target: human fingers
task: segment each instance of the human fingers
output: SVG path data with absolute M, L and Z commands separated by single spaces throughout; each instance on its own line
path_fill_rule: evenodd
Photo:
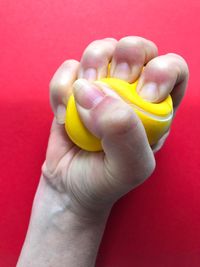
M 107 76 L 108 72 L 108 65 L 112 58 L 113 53 L 115 49 L 117 42 L 118 41 L 113 38 L 104 38 L 106 39 L 96 40 L 94 41 L 89 44 L 84 51 L 80 62 L 80 66 L 79 73 L 78 77 L 86 79 L 92 81 L 92 80 L 96 80 Z
M 135 81 L 139 76 L 142 70 L 144 65 L 151 59 L 156 56 L 158 52 L 156 45 L 152 42 L 144 38 L 135 36 L 130 36 L 122 38 L 119 42 L 112 38 L 108 38 L 92 42 L 85 50 L 82 57 L 81 62 L 79 74 L 79 78 L 87 79 L 91 81 L 99 79 L 108 76 L 108 65 L 111 61 L 110 76 L 121 79 L 131 82 Z
M 144 66 L 146 64 L 153 58 L 157 56 L 158 52 L 157 46 L 151 41 L 141 37 L 135 36 L 128 36 L 119 40 L 114 51 L 112 60 L 111 65 L 110 76 L 117 78 L 122 79 L 128 82 L 133 82 L 139 77 Z
M 179 55 L 170 53 L 165 55 L 159 56 L 155 58 L 148 62 L 145 68 L 140 77 L 138 82 L 137 91 L 141 97 L 150 102 L 158 103 L 162 101 L 170 94 L 171 94 L 173 102 L 174 109 L 176 110 L 180 103 L 185 93 L 186 88 L 188 80 L 189 72 L 187 64 L 185 60 Z
M 72 85 L 77 78 L 77 75 L 79 66 L 79 62 L 75 60 L 66 60 L 57 70 L 54 75 L 50 82 L 50 100 L 51 106 L 56 118 L 58 123 L 63 124 L 64 124 L 65 120 L 66 106 L 68 98 L 70 95 L 72 91 Z
M 189 73 L 188 67 L 186 62 L 180 55 L 170 53 L 162 56 L 157 57 L 148 62 L 140 78 L 138 83 L 137 90 L 141 97 L 148 101 L 157 103 L 163 101 L 171 93 L 173 103 L 174 115 L 177 109 L 180 104 L 183 97 L 185 93 L 187 85 Z M 169 134 L 169 130 L 152 148 L 155 154 L 158 150 L 162 147 L 166 140 Z

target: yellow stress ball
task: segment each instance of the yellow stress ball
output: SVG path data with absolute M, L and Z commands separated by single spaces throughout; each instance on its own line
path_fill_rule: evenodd
M 170 94 L 163 102 L 157 103 L 151 103 L 146 101 L 139 96 L 136 91 L 137 81 L 131 84 L 125 81 L 119 79 L 113 78 L 104 78 L 100 80 L 100 81 L 106 84 L 113 90 L 117 93 L 131 106 L 142 122 L 146 132 L 148 140 L 151 145 L 155 144 L 169 128 L 172 120 L 173 112 L 173 107 L 172 100 Z M 88 130 L 83 124 L 80 118 L 76 108 L 75 100 L 73 95 L 71 95 L 68 102 L 66 110 L 66 114 L 65 127 L 68 135 L 75 144 L 81 148 L 88 151 L 98 151 L 102 150 L 101 141 L 91 133 Z

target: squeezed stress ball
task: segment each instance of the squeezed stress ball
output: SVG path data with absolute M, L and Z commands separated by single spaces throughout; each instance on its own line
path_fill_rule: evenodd
M 131 106 L 142 122 L 146 132 L 148 140 L 151 145 L 155 144 L 169 128 L 172 120 L 173 112 L 173 105 L 172 100 L 170 94 L 163 102 L 157 103 L 151 103 L 144 100 L 138 95 L 136 91 L 137 81 L 131 84 L 125 81 L 118 79 L 114 78 L 110 78 L 109 77 L 99 80 L 109 86 L 113 90 L 117 93 Z M 102 151 L 101 141 L 91 133 L 88 130 L 83 124 L 79 116 L 78 112 L 76 108 L 75 100 L 73 95 L 71 95 L 68 101 L 66 111 L 65 128 L 69 137 L 76 145 L 85 150 L 90 151 Z

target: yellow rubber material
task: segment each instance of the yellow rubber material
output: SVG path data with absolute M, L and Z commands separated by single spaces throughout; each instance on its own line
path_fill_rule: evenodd
M 155 144 L 169 128 L 172 120 L 173 112 L 173 107 L 172 100 L 170 94 L 163 102 L 157 103 L 151 103 L 144 100 L 138 95 L 136 91 L 137 81 L 131 84 L 122 80 L 114 78 L 105 78 L 100 80 L 111 88 L 116 92 L 131 106 L 142 122 L 146 132 L 148 140 L 151 145 Z M 100 140 L 90 133 L 80 120 L 79 115 L 76 108 L 75 100 L 73 95 L 71 95 L 68 102 L 66 112 L 65 128 L 69 136 L 74 143 L 81 148 L 88 151 L 98 151 L 102 150 L 101 144 Z

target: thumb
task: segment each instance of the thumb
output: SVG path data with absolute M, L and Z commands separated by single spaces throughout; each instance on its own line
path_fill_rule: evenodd
M 110 176 L 117 179 L 126 184 L 137 185 L 144 181 L 152 172 L 155 166 L 155 162 L 153 154 L 148 142 L 144 128 L 140 120 L 129 105 L 124 101 L 112 90 L 102 83 L 98 82 L 91 83 L 83 79 L 79 79 L 73 84 L 74 95 L 78 112 L 85 126 L 96 136 L 101 139 L 102 146 L 105 153 L 105 169 Z

